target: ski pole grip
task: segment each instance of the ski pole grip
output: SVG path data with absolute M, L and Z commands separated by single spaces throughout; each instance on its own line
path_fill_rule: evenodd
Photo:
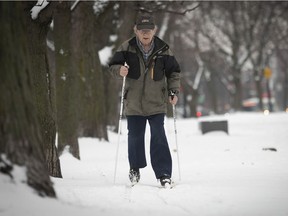
M 176 91 L 170 90 L 169 93 L 169 95 L 173 101 L 175 95 L 177 94 Z

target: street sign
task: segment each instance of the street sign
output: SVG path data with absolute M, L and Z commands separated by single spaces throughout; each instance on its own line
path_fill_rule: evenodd
M 268 67 L 265 67 L 263 71 L 264 76 L 267 80 L 268 79 L 270 78 L 272 74 L 272 70 Z

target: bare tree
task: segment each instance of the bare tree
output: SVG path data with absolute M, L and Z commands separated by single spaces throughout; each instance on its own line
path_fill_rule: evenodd
M 276 86 L 275 90 L 278 95 L 276 95 L 276 101 L 278 102 L 280 109 L 287 112 L 288 106 L 288 61 L 287 63 L 288 55 L 288 12 L 287 14 L 288 8 L 288 2 L 281 2 L 281 16 L 278 16 L 279 21 L 276 23 L 278 24 L 274 35 L 279 37 L 275 37 L 275 40 L 273 40 L 273 43 L 275 43 L 275 49 L 278 66 L 279 72 L 278 81 L 279 82 L 274 84 Z
M 0 64 L 1 70 L 0 98 L 1 104 L 1 115 L 0 119 L 1 125 L 0 135 L 1 139 L 0 143 L 1 158 L 3 154 L 14 164 L 27 167 L 27 184 L 34 188 L 40 195 L 44 195 L 55 197 L 55 193 L 50 180 L 44 153 L 44 145 L 42 145 L 44 139 L 41 124 L 41 120 L 38 115 L 39 111 L 34 99 L 33 91 L 35 91 L 34 80 L 33 62 L 28 42 L 30 38 L 27 33 L 27 23 L 25 19 L 27 16 L 27 4 L 22 2 L 0 2 L 0 32 L 1 38 L 0 42 L 1 52 Z M 46 86 L 45 82 L 40 84 Z
M 283 39 L 287 37 L 287 26 L 283 26 L 282 21 L 286 22 L 281 18 L 287 9 L 287 3 L 285 11 L 285 4 L 277 2 L 260 2 L 248 3 L 247 1 L 244 8 L 247 12 L 249 16 L 249 24 L 254 27 L 249 29 L 249 34 L 246 34 L 246 41 L 250 42 L 251 46 L 248 47 L 251 51 L 249 58 L 253 66 L 253 74 L 258 97 L 259 99 L 259 105 L 260 111 L 264 109 L 262 100 L 263 88 L 262 90 L 263 78 L 263 69 L 268 66 L 271 58 L 274 54 L 275 48 Z
M 278 83 L 276 91 L 279 91 L 279 94 L 274 98 L 279 101 L 278 102 L 280 107 L 280 110 L 286 111 L 287 113 L 288 105 L 288 61 L 287 63 L 288 55 L 288 51 L 287 47 L 283 49 L 278 48 L 277 51 L 277 60 L 279 67 L 278 66 L 280 73 L 278 79 Z
M 200 6 L 192 16 L 186 16 L 182 25 L 187 30 L 182 34 L 190 40 L 188 45 L 192 44 L 192 47 L 197 47 L 196 51 L 214 53 L 218 58 L 221 57 L 225 66 L 229 66 L 229 69 L 220 71 L 214 63 L 205 61 L 205 64 L 210 70 L 214 68 L 219 79 L 224 85 L 231 96 L 232 102 L 232 107 L 237 110 L 242 109 L 243 91 L 243 76 L 248 69 L 254 71 L 254 79 L 256 83 L 261 107 L 261 81 L 263 76 L 262 72 L 264 67 L 268 64 L 276 43 L 285 38 L 287 30 L 286 23 L 283 19 L 283 15 L 287 9 L 286 4 L 282 2 L 202 2 Z

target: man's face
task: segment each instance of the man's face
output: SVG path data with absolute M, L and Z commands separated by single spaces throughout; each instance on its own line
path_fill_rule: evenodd
M 144 45 L 149 45 L 151 42 L 156 32 L 156 26 L 153 30 L 149 29 L 137 30 L 135 27 L 135 33 L 138 38 L 143 45 L 146 46 Z

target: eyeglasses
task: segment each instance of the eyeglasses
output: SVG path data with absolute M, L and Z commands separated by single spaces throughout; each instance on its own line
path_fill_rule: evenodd
M 154 31 L 153 30 L 149 29 L 143 29 L 141 30 L 137 30 L 142 34 L 150 34 Z

